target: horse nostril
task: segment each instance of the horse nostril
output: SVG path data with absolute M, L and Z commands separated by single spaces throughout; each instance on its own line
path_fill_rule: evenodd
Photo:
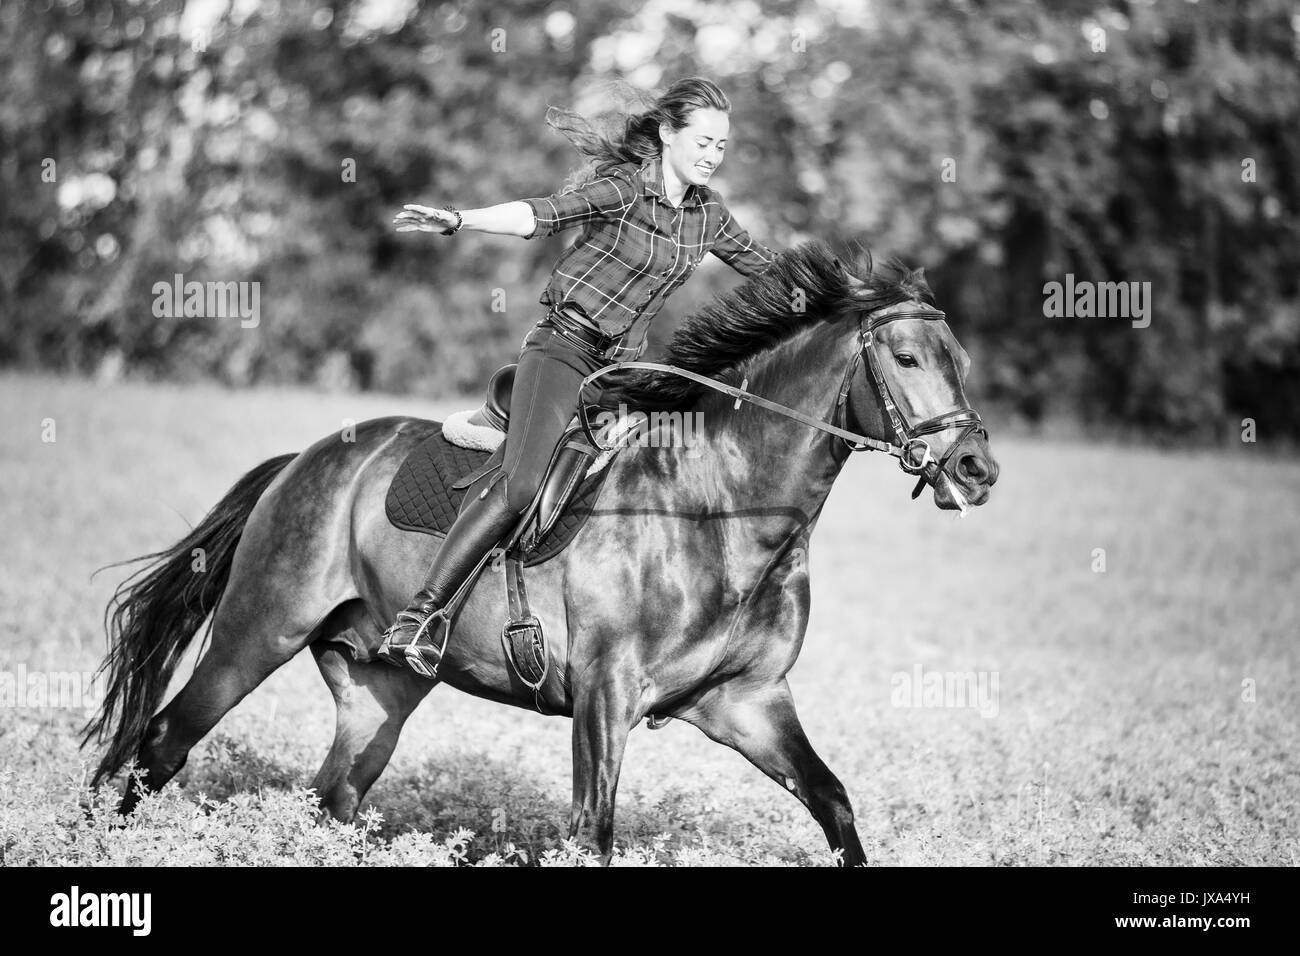
M 976 484 L 982 484 L 988 476 L 988 470 L 980 456 L 968 453 L 960 458 L 958 465 L 959 472 L 965 478 Z

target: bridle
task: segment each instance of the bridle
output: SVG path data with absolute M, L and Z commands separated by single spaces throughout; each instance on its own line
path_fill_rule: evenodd
M 926 484 L 933 485 L 941 473 L 953 477 L 946 469 L 955 450 L 974 432 L 988 438 L 988 433 L 978 412 L 969 407 L 956 408 L 914 424 L 909 423 L 894 398 L 877 355 L 878 329 L 893 322 L 908 319 L 931 321 L 946 321 L 946 314 L 941 310 L 925 308 L 879 315 L 869 312 L 860 326 L 859 337 L 860 345 L 847 369 L 837 397 L 835 413 L 835 422 L 847 424 L 848 397 L 859 363 L 865 361 L 880 401 L 885 411 L 896 442 L 889 447 L 890 454 L 895 454 L 903 471 L 920 476 L 911 498 L 917 498 Z M 950 428 L 963 428 L 961 434 L 949 445 L 942 458 L 935 460 L 926 437 Z M 876 443 L 856 443 L 844 438 L 852 451 L 877 450 Z
M 952 474 L 945 470 L 956 448 L 970 435 L 977 432 L 987 438 L 988 433 L 978 413 L 970 407 L 956 408 L 913 425 L 908 422 L 893 397 L 876 352 L 878 328 L 903 319 L 944 320 L 947 314 L 939 310 L 926 308 L 878 316 L 876 311 L 866 314 L 859 328 L 859 346 L 848 366 L 838 393 L 832 424 L 747 391 L 748 378 L 738 388 L 686 369 L 660 363 L 633 361 L 616 363 L 600 368 L 585 378 L 579 387 L 579 396 L 597 379 L 620 370 L 644 370 L 676 375 L 735 398 L 735 408 L 745 401 L 841 439 L 853 451 L 880 451 L 897 458 L 903 471 L 918 476 L 918 482 L 911 495 L 915 500 L 927 483 L 933 485 L 942 474 L 952 480 Z M 894 435 L 894 441 L 883 441 L 847 430 L 848 397 L 858 366 L 866 363 Z M 963 428 L 961 435 L 951 443 L 942 458 L 936 460 L 925 437 L 950 428 Z M 599 440 L 592 428 L 587 406 L 579 402 L 580 422 L 587 439 L 596 447 L 608 450 Z

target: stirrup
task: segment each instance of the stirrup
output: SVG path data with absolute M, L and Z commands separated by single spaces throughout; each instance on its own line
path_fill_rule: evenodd
M 427 616 L 403 651 L 404 661 L 409 668 L 421 676 L 431 680 L 437 679 L 437 670 L 445 651 L 451 628 L 451 620 L 446 608 L 438 608 Z M 430 632 L 434 630 L 440 621 L 444 625 L 441 644 L 436 646 L 433 640 L 427 639 Z

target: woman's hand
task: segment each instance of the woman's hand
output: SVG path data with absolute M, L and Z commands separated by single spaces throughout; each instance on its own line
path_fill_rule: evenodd
M 460 220 L 456 212 L 414 204 L 406 204 L 394 219 L 398 232 L 420 231 L 425 232 L 435 232 L 448 235 L 454 230 Z

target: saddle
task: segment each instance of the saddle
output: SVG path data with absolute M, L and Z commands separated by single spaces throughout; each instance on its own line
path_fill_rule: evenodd
M 505 431 L 508 426 L 510 397 L 516 365 L 507 365 L 492 375 L 482 407 L 449 416 L 440 429 L 410 452 L 391 481 L 386 498 L 386 514 L 391 524 L 400 530 L 445 536 L 472 491 L 476 494 L 503 460 Z M 599 450 L 590 444 L 574 420 L 560 440 L 536 499 L 507 540 L 516 539 L 515 548 L 528 566 L 537 565 L 560 554 L 585 523 L 603 486 L 608 456 L 598 459 Z
M 593 510 L 607 475 L 606 465 L 612 454 L 593 447 L 575 418 L 558 443 L 538 493 L 513 530 L 498 549 L 505 561 L 508 618 L 502 633 L 503 649 L 516 674 L 534 693 L 538 709 L 542 710 L 540 688 L 549 671 L 549 656 L 539 620 L 529 611 L 523 574 L 524 567 L 535 566 L 560 554 L 581 528 Z M 516 365 L 500 368 L 489 381 L 482 407 L 449 416 L 438 432 L 416 446 L 399 467 L 387 491 L 385 509 L 389 522 L 400 530 L 445 536 L 471 494 L 483 492 L 504 457 L 504 441 L 509 419 L 509 405 Z M 472 579 L 460 592 L 466 597 L 473 586 Z

